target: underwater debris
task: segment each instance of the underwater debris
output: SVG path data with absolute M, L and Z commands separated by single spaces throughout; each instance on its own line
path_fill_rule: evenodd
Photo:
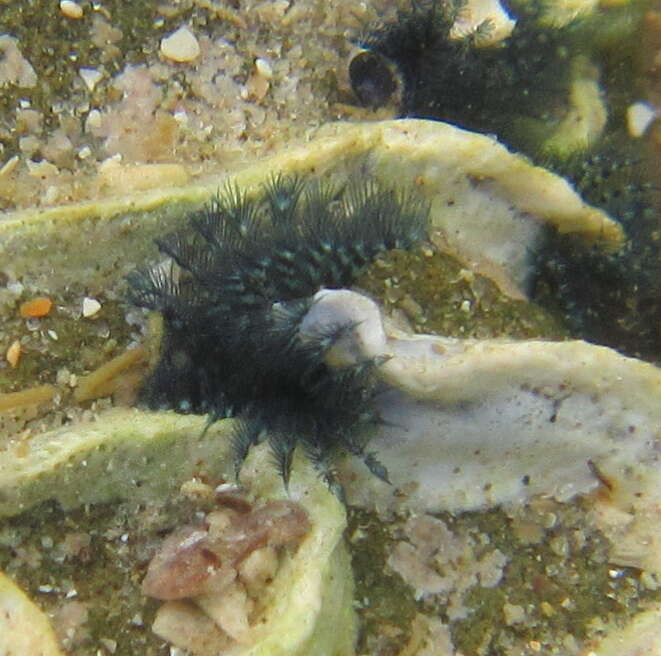
M 255 507 L 240 496 L 234 498 L 247 507 L 241 509 L 222 507 L 207 514 L 202 523 L 180 527 L 168 537 L 151 561 L 142 585 L 143 594 L 168 602 L 159 608 L 153 626 L 153 631 L 166 640 L 197 655 L 223 652 L 239 645 L 252 646 L 259 634 L 260 626 L 268 617 L 268 600 L 271 593 L 270 586 L 276 578 L 285 558 L 291 559 L 311 530 L 307 512 L 298 504 L 284 500 L 269 500 Z M 201 622 L 208 627 L 206 636 L 199 630 Z M 206 649 L 206 643 L 213 643 L 213 649 Z
M 142 399 L 148 407 L 209 414 L 209 423 L 230 415 L 240 419 L 232 438 L 236 475 L 251 446 L 268 439 L 276 465 L 287 485 L 294 451 L 299 443 L 330 485 L 333 481 L 332 460 L 339 449 L 362 457 L 376 476 L 387 478 L 385 471 L 365 450 L 369 429 L 380 422 L 371 405 L 377 389 L 373 373 L 380 361 L 369 358 L 335 370 L 323 361 L 328 352 L 353 324 L 336 322 L 325 333 L 301 339 L 298 326 L 313 304 L 311 297 L 321 287 L 345 287 L 381 251 L 411 246 L 426 237 L 429 206 L 414 197 L 366 181 L 339 189 L 329 184 L 280 175 L 271 178 L 255 198 L 230 185 L 213 202 L 192 216 L 188 228 L 157 241 L 160 251 L 173 259 L 177 266 L 164 273 L 162 267 L 133 274 L 130 278 L 133 303 L 162 313 L 164 330 L 160 359 L 143 390 Z

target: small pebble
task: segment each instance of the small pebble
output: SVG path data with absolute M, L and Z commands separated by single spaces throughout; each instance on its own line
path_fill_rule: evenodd
M 273 72 L 270 64 L 267 59 L 261 58 L 257 58 L 255 61 L 255 67 L 258 74 L 267 79 L 271 79 L 273 76 Z
M 79 74 L 83 80 L 89 91 L 93 91 L 96 85 L 102 78 L 103 74 L 97 70 L 92 68 L 79 68 Z
M 101 308 L 100 302 L 93 298 L 85 297 L 82 304 L 82 314 L 84 318 L 90 318 L 94 316 L 98 313 Z
M 516 605 L 506 602 L 503 606 L 503 612 L 506 624 L 510 626 L 524 621 L 526 616 L 524 608 L 520 605 Z
M 15 340 L 8 348 L 6 354 L 6 359 L 12 368 L 16 368 L 19 362 L 21 354 L 21 345 L 19 340 Z
M 85 122 L 85 132 L 91 132 L 98 129 L 102 127 L 102 115 L 98 110 L 94 109 L 89 112 L 89 113 Z
M 650 125 L 655 119 L 657 115 L 657 110 L 648 103 L 642 101 L 631 104 L 627 109 L 627 125 L 629 133 L 632 137 L 638 137 L 642 136 Z
M 186 27 L 183 26 L 169 36 L 162 39 L 160 47 L 161 52 L 164 57 L 173 61 L 182 63 L 191 62 L 197 58 L 200 54 L 200 46 L 194 34 Z
M 6 284 L 6 288 L 9 293 L 16 298 L 20 297 L 23 293 L 24 289 L 24 285 L 20 282 L 16 280 L 12 280 Z
M 52 308 L 53 303 L 48 297 L 37 297 L 21 304 L 19 310 L 20 316 L 23 318 L 33 318 L 42 317 L 48 315 Z
M 60 9 L 63 15 L 67 17 L 67 18 L 78 19 L 82 18 L 83 14 L 83 10 L 81 6 L 71 0 L 61 0 L 60 5 Z
M 44 180 L 49 177 L 55 176 L 59 174 L 59 168 L 46 160 L 41 160 L 37 162 L 30 160 L 26 161 L 28 172 L 30 176 Z

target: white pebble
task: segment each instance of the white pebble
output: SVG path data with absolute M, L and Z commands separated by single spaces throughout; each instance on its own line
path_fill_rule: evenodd
M 103 77 L 102 73 L 95 69 L 89 68 L 80 68 L 79 73 L 86 85 L 89 91 L 93 91 L 96 85 L 101 79 Z
M 82 305 L 82 314 L 84 318 L 90 318 L 97 314 L 101 308 L 101 305 L 96 299 L 88 297 L 84 297 Z
M 7 283 L 6 286 L 7 291 L 13 296 L 17 298 L 23 294 L 24 289 L 24 285 L 20 282 L 16 280 L 14 280 Z
M 60 5 L 60 9 L 63 15 L 69 18 L 76 19 L 80 19 L 83 15 L 83 10 L 81 6 L 71 0 L 61 0 Z
M 647 102 L 640 101 L 632 104 L 627 109 L 627 123 L 629 134 L 633 137 L 639 137 L 643 135 L 649 126 L 657 116 L 656 110 Z
M 272 68 L 269 61 L 263 58 L 257 58 L 255 61 L 255 67 L 258 74 L 267 79 L 271 79 L 273 75 Z
M 162 39 L 160 48 L 161 52 L 164 57 L 173 61 L 182 63 L 194 61 L 200 55 L 200 46 L 194 34 L 187 28 L 187 27 L 183 26 L 169 36 Z
M 101 128 L 102 124 L 102 116 L 98 109 L 92 109 L 89 113 L 85 122 L 85 131 L 88 132 Z

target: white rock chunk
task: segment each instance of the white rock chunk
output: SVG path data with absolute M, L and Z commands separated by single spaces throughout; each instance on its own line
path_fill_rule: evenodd
M 32 66 L 28 60 L 24 58 L 18 46 L 18 39 L 5 34 L 0 36 L 0 88 L 9 84 L 15 84 L 20 87 L 25 87 L 30 88 L 35 86 L 37 82 L 37 76 Z
M 643 135 L 651 124 L 656 118 L 658 113 L 653 106 L 646 102 L 641 101 L 632 104 L 627 109 L 627 125 L 629 134 L 633 137 L 639 137 Z
M 103 75 L 101 72 L 96 69 L 88 68 L 79 68 L 79 73 L 85 84 L 90 92 L 94 91 L 96 84 L 102 79 Z
M 162 39 L 160 49 L 162 54 L 165 58 L 175 62 L 184 63 L 192 62 L 200 56 L 200 48 L 198 40 L 195 36 L 186 26 L 182 26 L 169 36 Z
M 95 316 L 99 311 L 101 309 L 101 305 L 98 300 L 88 297 L 84 297 L 82 304 L 82 316 L 85 318 L 91 318 Z

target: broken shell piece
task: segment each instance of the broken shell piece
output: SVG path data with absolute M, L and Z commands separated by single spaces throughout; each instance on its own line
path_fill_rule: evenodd
M 644 101 L 640 101 L 630 105 L 627 109 L 626 115 L 627 119 L 627 126 L 629 134 L 633 137 L 641 137 L 646 131 L 658 115 L 658 111 L 650 104 Z
M 604 131 L 608 117 L 608 111 L 599 82 L 600 70 L 585 57 L 579 56 L 572 61 L 567 113 L 545 141 L 542 147 L 546 152 L 565 158 L 570 157 L 573 153 L 583 151 L 595 144 Z
M 319 323 L 303 322 L 307 332 L 324 331 L 325 304 L 343 304 L 343 319 L 356 325 L 343 344 L 344 354 L 334 354 L 334 360 L 353 358 L 362 350 L 364 358 L 385 357 L 378 371 L 390 388 L 377 398 L 378 412 L 384 423 L 367 447 L 387 469 L 392 487 L 373 476 L 355 458 L 343 464 L 348 502 L 375 508 L 404 508 L 415 512 L 462 511 L 525 501 L 536 495 L 552 496 L 562 501 L 607 485 L 612 503 L 633 510 L 638 519 L 636 537 L 645 547 L 635 557 L 649 569 L 661 572 L 661 523 L 657 517 L 661 496 L 661 472 L 658 467 L 661 418 L 661 371 L 650 364 L 622 356 L 609 349 L 578 341 L 563 342 L 484 340 L 460 340 L 422 335 L 409 335 L 390 329 L 382 353 L 364 347 L 364 343 L 379 343 L 385 329 L 365 298 L 352 302 L 354 292 L 325 290 L 317 295 L 314 311 Z M 372 342 L 365 335 L 375 335 Z
M 5 357 L 6 360 L 12 368 L 16 368 L 19 363 L 22 351 L 21 344 L 19 340 L 14 340 L 7 349 Z
M 71 0 L 62 0 L 59 4 L 61 13 L 68 18 L 79 19 L 83 17 L 83 8 L 75 2 Z
M 9 656 L 13 655 L 50 656 L 63 656 L 63 652 L 59 649 L 56 637 L 45 614 L 34 604 L 30 600 L 21 589 L 17 586 L 6 576 L 0 571 L 0 654 Z
M 98 300 L 88 297 L 84 297 L 82 304 L 82 316 L 85 318 L 91 318 L 95 316 L 99 311 L 101 309 L 101 305 Z
M 37 75 L 34 69 L 28 60 L 24 58 L 18 46 L 19 40 L 7 34 L 1 34 L 0 39 L 0 88 L 10 85 L 16 85 L 20 87 L 34 87 L 37 83 Z
M 202 656 L 212 656 L 225 653 L 231 646 L 231 640 L 213 621 L 210 617 L 201 612 L 192 602 L 182 601 L 171 601 L 163 605 L 159 610 L 151 629 L 165 640 L 173 644 L 177 643 L 190 645 L 194 645 L 195 653 Z

